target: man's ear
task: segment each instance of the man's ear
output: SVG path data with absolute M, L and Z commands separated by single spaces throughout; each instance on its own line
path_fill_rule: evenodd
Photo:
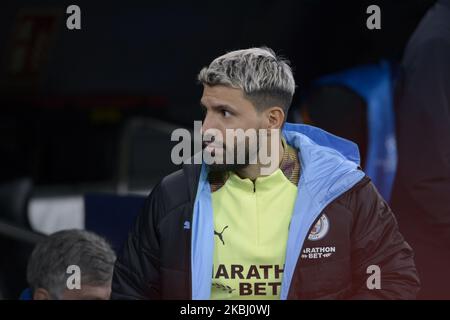
M 37 288 L 33 293 L 33 300 L 51 300 L 51 299 L 50 295 L 46 289 L 41 288 Z
M 285 117 L 285 115 L 284 111 L 281 107 L 275 106 L 266 110 L 267 119 L 268 123 L 268 129 L 281 129 L 283 125 Z

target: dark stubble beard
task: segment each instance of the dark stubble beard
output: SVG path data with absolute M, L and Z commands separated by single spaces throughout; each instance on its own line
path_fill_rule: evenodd
M 226 151 L 222 154 L 225 159 L 223 159 L 222 163 L 217 163 L 209 164 L 208 167 L 211 172 L 217 172 L 236 171 L 241 170 L 247 167 L 250 163 L 250 150 L 249 146 L 250 140 L 248 137 L 245 137 L 245 144 L 244 163 L 237 163 L 237 155 L 238 149 L 236 146 L 233 151 L 234 155 L 234 162 L 229 164 L 225 163 L 226 159 L 227 150 L 228 150 L 225 142 L 223 142 L 223 150 Z M 256 146 L 256 155 L 253 155 L 253 157 L 256 157 L 259 151 L 259 134 L 256 137 L 257 148 Z M 208 144 L 207 142 L 203 142 L 203 150 Z

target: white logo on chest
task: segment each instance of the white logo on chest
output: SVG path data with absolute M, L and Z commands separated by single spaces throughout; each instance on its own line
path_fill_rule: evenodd
M 323 214 L 319 219 L 312 229 L 308 237 L 308 240 L 312 241 L 316 241 L 321 239 L 325 237 L 329 230 L 330 226 L 329 220 L 325 214 Z

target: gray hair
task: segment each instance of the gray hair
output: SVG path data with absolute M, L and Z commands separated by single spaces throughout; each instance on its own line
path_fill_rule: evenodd
M 27 269 L 27 279 L 30 286 L 33 291 L 39 288 L 45 288 L 54 299 L 59 299 L 64 291 L 67 279 L 70 274 L 66 273 L 68 266 L 73 265 L 77 265 L 81 271 L 81 285 L 86 284 L 100 286 L 108 284 L 111 280 L 116 256 L 110 245 L 101 237 L 91 232 L 83 230 L 65 230 L 54 233 L 36 245 L 30 257 Z
M 257 110 L 261 111 L 269 107 L 277 105 L 283 108 L 286 116 L 294 94 L 296 85 L 289 62 L 281 57 L 276 55 L 272 49 L 265 47 L 253 48 L 229 52 L 213 60 L 208 67 L 204 67 L 200 72 L 197 79 L 202 83 L 210 86 L 219 85 L 224 85 L 243 90 L 245 97 L 253 103 Z

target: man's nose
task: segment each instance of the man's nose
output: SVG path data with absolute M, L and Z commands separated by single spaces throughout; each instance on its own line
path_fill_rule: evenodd
M 201 127 L 201 133 L 202 135 L 205 134 L 206 131 L 210 129 L 214 129 L 214 120 L 213 120 L 211 115 L 207 113 L 208 114 L 206 114 Z
M 201 133 L 204 145 L 207 145 L 216 141 L 222 141 L 223 137 L 217 126 L 218 122 L 214 119 L 214 115 L 210 116 L 211 115 L 206 115 L 201 128 Z

